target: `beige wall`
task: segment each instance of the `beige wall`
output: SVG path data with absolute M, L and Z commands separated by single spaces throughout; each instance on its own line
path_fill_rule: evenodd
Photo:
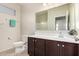
M 20 10 L 21 12 L 20 7 L 18 4 L 0 4 L 1 5 L 3 5 L 9 8 L 15 9 L 16 11 L 16 16 L 12 16 L 7 14 L 1 13 L 0 14 L 0 20 L 2 21 L 0 21 L 2 24 L 0 27 L 0 51 L 2 51 L 8 49 L 13 48 L 13 43 L 16 41 L 20 40 L 20 21 L 21 17 L 20 16 Z M 13 28 L 9 26 L 9 19 L 11 19 L 12 18 L 16 19 L 17 23 L 16 22 L 16 27 L 13 27 Z M 9 40 L 8 38 L 9 36 Z

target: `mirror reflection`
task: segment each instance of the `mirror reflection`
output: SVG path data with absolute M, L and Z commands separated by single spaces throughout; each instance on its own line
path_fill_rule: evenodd
M 50 10 L 47 10 L 36 13 L 36 30 L 44 30 L 55 31 L 66 30 L 70 30 L 68 29 L 72 26 L 71 25 L 69 21 L 70 21 L 70 16 L 69 18 L 70 12 L 71 8 L 70 10 L 70 4 L 66 4 L 66 5 L 61 6 L 49 9 Z

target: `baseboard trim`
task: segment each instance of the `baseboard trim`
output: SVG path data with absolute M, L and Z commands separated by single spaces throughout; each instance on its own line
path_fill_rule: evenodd
M 11 48 L 7 48 L 7 49 L 0 50 L 0 53 L 3 52 L 14 49 L 12 46 Z

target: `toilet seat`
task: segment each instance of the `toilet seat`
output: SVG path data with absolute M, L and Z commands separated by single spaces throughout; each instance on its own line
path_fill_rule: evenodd
M 14 42 L 14 46 L 16 47 L 21 46 L 23 46 L 25 42 L 21 41 L 17 41 L 19 42 Z

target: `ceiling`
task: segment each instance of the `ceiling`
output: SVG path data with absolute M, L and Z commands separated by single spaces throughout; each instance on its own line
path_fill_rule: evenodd
M 29 7 L 34 6 L 42 6 L 42 3 L 19 3 L 19 5 L 28 7 L 29 5 Z
M 28 10 L 38 10 L 36 9 L 41 10 L 45 10 L 58 6 L 65 4 L 67 3 L 18 3 L 20 6 L 26 8 Z M 45 5 L 42 4 L 47 4 Z
M 36 7 L 39 6 L 37 7 L 42 6 L 45 4 L 47 5 L 45 6 L 55 5 L 60 3 L 19 3 L 19 5 L 28 7 L 29 5 L 29 7 L 34 6 Z

